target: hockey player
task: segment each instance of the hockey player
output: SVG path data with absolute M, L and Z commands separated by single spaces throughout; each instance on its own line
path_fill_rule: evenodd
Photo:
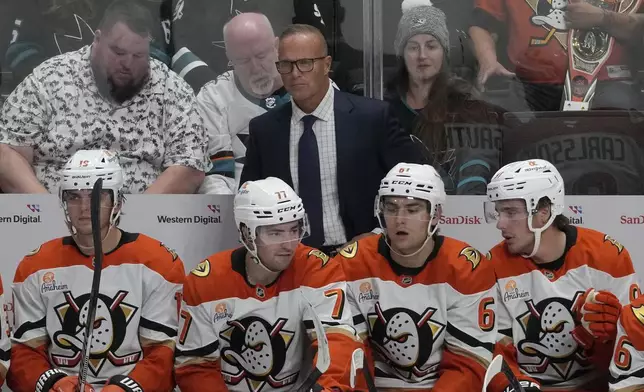
M 28 254 L 17 266 L 13 286 L 14 328 L 13 332 L 12 361 L 7 380 L 13 392 L 76 392 L 92 278 L 93 246 L 89 202 L 92 187 L 98 178 L 103 178 L 103 192 L 101 196 L 100 227 L 103 243 L 104 261 L 91 345 L 87 386 L 83 389 L 110 392 L 171 391 L 173 387 L 172 370 L 177 322 L 177 294 L 181 288 L 184 277 L 183 263 L 174 252 L 158 241 L 141 234 L 125 232 L 117 227 L 123 201 L 123 173 L 116 155 L 106 150 L 80 150 L 65 165 L 59 194 L 70 236 L 49 241 Z
M 348 390 L 352 351 L 362 346 L 353 325 L 353 315 L 347 299 L 345 279 L 340 264 L 318 250 L 303 245 L 299 242 L 309 230 L 302 199 L 281 179 L 271 177 L 261 180 L 244 182 L 234 200 L 234 216 L 243 247 L 215 254 L 202 261 L 186 278 L 181 309 L 176 359 L 176 379 L 181 391 L 201 391 L 206 384 L 211 391 L 297 391 L 310 366 L 310 362 L 303 357 L 308 338 L 312 339 L 314 348 L 318 346 L 308 305 L 312 305 L 318 317 L 325 326 L 331 360 L 330 368 L 317 380 L 321 390 Z
M 463 242 L 437 233 L 438 227 L 446 197 L 442 180 L 434 168 L 428 165 L 401 163 L 392 168 L 381 182 L 375 205 L 375 213 L 385 233 L 364 238 L 345 246 L 336 257 L 343 266 L 347 279 L 350 298 L 355 301 L 362 320 L 368 325 L 369 345 L 375 361 L 375 386 L 383 390 L 480 391 L 487 366 L 491 360 L 496 333 L 495 320 L 494 272 L 487 260 L 474 248 Z M 366 326 L 357 324 L 359 331 Z
M 644 391 L 644 297 L 638 297 L 623 308 L 620 317 L 615 347 L 610 367 L 610 379 L 609 390 L 612 392 L 625 391 Z
M 564 214 L 564 182 L 556 168 L 548 161 L 536 159 L 511 163 L 501 168 L 493 177 L 487 188 L 488 201 L 485 205 L 485 221 L 495 221 L 504 239 L 491 250 L 488 256 L 495 268 L 500 300 L 497 319 L 499 334 L 496 348 L 521 381 L 526 391 L 545 390 L 598 391 L 607 389 L 608 366 L 615 338 L 617 318 L 621 309 L 620 303 L 626 304 L 640 292 L 629 253 L 621 244 L 607 235 L 593 230 L 570 225 Z M 502 376 L 496 376 L 489 391 L 509 391 L 508 381 Z

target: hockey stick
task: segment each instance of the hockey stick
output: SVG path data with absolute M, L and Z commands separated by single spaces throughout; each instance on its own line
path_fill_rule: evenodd
M 487 392 L 487 388 L 494 376 L 502 372 L 509 381 L 509 386 L 516 392 L 524 392 L 523 388 L 518 380 L 507 364 L 503 359 L 502 355 L 496 355 L 493 359 L 488 368 L 485 374 L 482 392 Z
M 353 351 L 352 358 L 351 367 L 350 384 L 351 388 L 355 388 L 357 373 L 359 369 L 362 369 L 363 374 L 365 378 L 368 392 L 377 392 L 377 388 L 375 386 L 374 380 L 369 370 L 368 366 L 364 366 L 364 350 L 360 348 Z
M 81 353 L 81 366 L 79 370 L 79 381 L 78 385 L 79 391 L 83 391 L 87 380 L 91 350 L 91 336 L 93 332 L 94 322 L 99 291 L 102 268 L 103 257 L 102 240 L 100 224 L 100 205 L 103 179 L 99 178 L 95 183 L 91 192 L 90 211 L 94 251 L 93 264 L 94 269 L 90 294 L 88 301 L 88 310 L 83 341 L 83 349 Z
M 321 322 L 317 316 L 313 307 L 305 297 L 306 309 L 311 315 L 312 320 L 317 338 L 318 346 L 316 366 L 307 377 L 303 384 L 298 390 L 300 392 L 307 392 L 311 391 L 322 390 L 322 388 L 313 389 L 318 385 L 316 383 L 319 378 L 330 367 L 330 355 L 327 337 Z

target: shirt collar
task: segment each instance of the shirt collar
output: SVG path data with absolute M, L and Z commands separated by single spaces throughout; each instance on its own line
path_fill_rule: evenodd
M 326 94 L 320 103 L 314 111 L 310 114 L 314 116 L 318 119 L 326 122 L 331 120 L 333 115 L 333 110 L 327 110 L 330 104 L 332 107 L 334 100 L 334 90 L 333 85 L 331 81 L 329 81 L 329 86 Z M 293 117 L 297 122 L 301 121 L 304 116 L 309 115 L 299 108 L 293 99 L 291 99 L 292 108 L 293 112 Z

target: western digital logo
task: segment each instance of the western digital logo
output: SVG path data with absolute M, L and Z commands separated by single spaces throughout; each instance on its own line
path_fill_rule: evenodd
M 161 215 L 157 215 L 158 223 L 171 224 L 201 224 L 205 225 L 212 224 L 217 224 L 221 223 L 220 210 L 220 205 L 215 205 L 210 204 L 205 206 L 211 214 L 207 215 L 179 216 Z
M 569 220 L 571 224 L 576 225 L 582 225 L 584 224 L 583 219 L 583 211 L 582 206 L 578 205 L 569 205 L 568 208 L 570 213 L 568 217 Z

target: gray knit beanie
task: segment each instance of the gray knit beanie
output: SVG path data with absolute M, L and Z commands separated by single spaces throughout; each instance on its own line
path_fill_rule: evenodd
M 397 56 L 402 56 L 407 41 L 413 36 L 419 34 L 429 34 L 435 37 L 444 49 L 447 58 L 449 55 L 449 34 L 446 23 L 446 17 L 443 11 L 433 6 L 430 0 L 403 0 L 402 5 L 403 15 L 398 25 L 398 29 L 394 45 Z

